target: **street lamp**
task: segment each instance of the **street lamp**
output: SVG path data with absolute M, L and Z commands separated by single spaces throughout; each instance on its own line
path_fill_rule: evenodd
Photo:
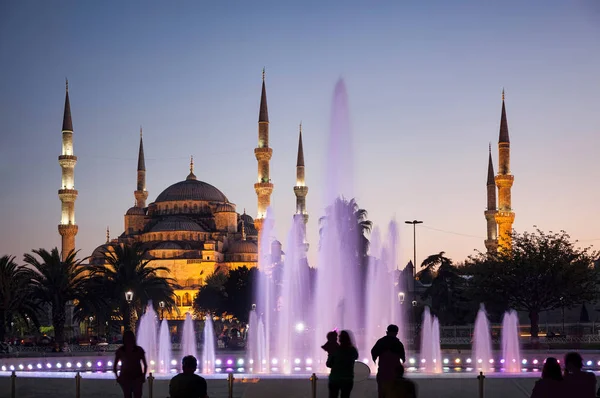
M 163 314 L 164 309 L 165 305 L 165 302 L 164 301 L 160 301 L 159 304 L 159 306 L 161 310 L 161 321 L 162 321 L 164 317 Z
M 405 293 L 403 292 L 399 292 L 398 295 L 398 301 L 401 303 L 399 304 L 403 304 L 405 299 Z
M 94 318 L 95 317 L 91 316 L 89 318 L 89 323 L 88 336 L 91 336 L 93 333 L 93 323 L 92 323 Z
M 132 323 L 133 316 L 132 315 L 132 304 L 134 293 L 130 290 L 125 292 L 125 297 L 128 307 L 129 317 L 128 324 L 129 330 L 133 330 Z
M 566 336 L 565 335 L 565 320 L 564 301 L 564 297 L 560 297 L 561 308 L 562 316 L 562 337 Z

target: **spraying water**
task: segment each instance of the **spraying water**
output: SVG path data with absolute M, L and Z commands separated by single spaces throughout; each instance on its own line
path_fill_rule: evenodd
M 195 356 L 193 357 L 198 358 L 197 353 L 197 345 L 193 321 L 191 316 L 189 312 L 186 315 L 183 328 L 183 332 L 181 348 L 181 355 L 182 357 L 190 355 Z
M 491 344 L 491 338 L 488 318 L 483 304 L 481 304 L 475 322 L 473 341 L 473 350 L 475 357 L 473 360 L 474 364 L 474 367 L 477 371 L 490 372 L 493 366 L 492 366 L 491 361 L 493 360 Z
M 202 373 L 207 374 L 211 374 L 214 372 L 215 358 L 215 338 L 214 327 L 212 317 L 210 313 L 206 314 L 204 330 L 203 336 L 204 340 L 202 356 Z
M 165 318 L 161 323 L 159 336 L 158 357 L 158 368 L 160 373 L 169 373 L 171 366 L 171 341 L 168 323 Z
M 255 340 L 255 344 L 260 341 L 264 342 L 263 350 L 265 355 L 260 365 L 265 365 L 264 371 L 269 372 L 270 368 L 270 360 L 271 352 L 270 345 L 273 337 L 272 332 L 272 326 L 276 324 L 275 311 L 276 303 L 275 284 L 272 277 L 273 263 L 271 253 L 271 241 L 273 237 L 274 225 L 274 221 L 271 208 L 268 208 L 260 233 L 259 262 L 258 266 L 260 271 L 257 289 L 255 293 L 257 309 L 258 313 L 263 320 L 263 331 L 257 331 L 259 334 Z
M 144 349 L 149 367 L 149 369 L 158 369 L 158 367 L 155 368 L 158 360 L 157 333 L 157 314 L 154 310 L 150 301 L 148 304 L 145 312 L 140 319 L 137 334 L 137 344 Z
M 439 322 L 437 318 L 431 315 L 429 308 L 425 306 L 423 317 L 421 335 L 421 348 L 420 355 L 421 367 L 425 372 L 438 373 L 442 372 L 441 354 L 440 341 Z
M 503 319 L 502 334 L 502 346 L 505 371 L 509 373 L 519 373 L 521 370 L 521 360 L 519 338 L 518 314 L 513 310 L 505 312 Z

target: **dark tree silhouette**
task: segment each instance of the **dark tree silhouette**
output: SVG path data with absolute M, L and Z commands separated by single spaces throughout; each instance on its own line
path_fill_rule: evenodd
M 4 341 L 7 325 L 18 317 L 24 320 L 28 319 L 36 325 L 39 325 L 36 314 L 40 309 L 39 302 L 35 298 L 33 294 L 33 271 L 26 267 L 17 265 L 14 261 L 15 257 L 6 255 L 0 258 L 0 342 Z
M 56 341 L 61 345 L 64 341 L 64 330 L 66 318 L 66 307 L 67 303 L 80 300 L 85 294 L 87 282 L 86 268 L 76 258 L 78 252 L 72 250 L 63 261 L 57 247 L 49 251 L 42 249 L 32 251 L 36 256 L 29 254 L 24 254 L 24 261 L 33 267 L 32 281 L 34 297 L 42 302 L 50 305 L 52 312 L 52 323 Z
M 495 256 L 481 253 L 469 259 L 466 266 L 471 276 L 469 287 L 474 296 L 485 302 L 497 302 L 504 299 L 510 308 L 521 311 L 527 311 L 530 319 L 532 340 L 537 342 L 539 327 L 539 315 L 541 311 L 556 309 L 562 306 L 570 307 L 596 299 L 597 272 L 593 266 L 593 260 L 599 256 L 589 248 L 578 249 L 565 231 L 545 233 L 538 229 L 534 233 L 512 234 L 512 249 L 508 251 L 500 251 Z

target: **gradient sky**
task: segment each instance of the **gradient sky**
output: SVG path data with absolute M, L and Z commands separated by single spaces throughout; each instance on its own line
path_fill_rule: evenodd
M 311 259 L 317 246 L 317 221 L 321 211 L 327 138 L 333 88 L 338 78 L 343 77 L 347 86 L 355 150 L 356 200 L 384 230 L 392 217 L 401 222 L 401 264 L 412 258 L 412 228 L 402 221 L 417 218 L 425 222 L 418 230 L 418 258 L 441 251 L 460 262 L 475 249 L 483 250 L 486 227 L 484 216 L 488 145 L 491 140 L 496 168 L 502 86 L 505 90 L 515 184 L 512 195 L 517 231 L 530 230 L 534 224 L 545 230 L 565 230 L 584 244 L 600 246 L 598 199 L 600 175 L 598 152 L 600 129 L 600 9 L 598 1 L 444 1 L 303 2 L 132 1 L 124 2 L 0 1 L 0 184 L 0 254 L 22 255 L 34 248 L 59 246 L 60 202 L 57 195 L 61 172 L 56 158 L 60 155 L 65 76 L 69 77 L 75 153 L 79 158 L 75 171 L 76 202 L 77 246 L 85 256 L 104 241 L 107 224 L 113 237 L 123 231 L 123 214 L 134 203 L 139 127 L 143 124 L 149 201 L 170 185 L 186 178 L 190 154 L 194 155 L 197 177 L 220 188 L 239 210 L 255 215 L 257 121 L 262 67 L 266 66 L 274 190 L 272 201 L 280 236 L 284 242 L 295 207 L 294 185 L 298 124 L 302 119 L 306 163 Z

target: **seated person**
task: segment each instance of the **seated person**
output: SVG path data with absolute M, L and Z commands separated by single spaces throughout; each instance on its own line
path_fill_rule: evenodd
M 580 354 L 572 352 L 565 355 L 565 374 L 564 376 L 565 388 L 570 397 L 587 398 L 596 398 L 596 376 L 591 372 L 583 371 L 583 360 Z
M 193 356 L 187 356 L 182 359 L 182 369 L 183 373 L 178 374 L 171 379 L 169 386 L 169 390 L 170 398 L 208 398 L 207 391 L 207 384 L 204 378 L 194 373 L 197 368 L 197 359 Z
M 560 366 L 556 358 L 548 357 L 546 359 L 542 370 L 541 379 L 536 382 L 531 395 L 531 398 L 554 398 L 552 397 L 560 398 L 565 397 L 564 384 Z

